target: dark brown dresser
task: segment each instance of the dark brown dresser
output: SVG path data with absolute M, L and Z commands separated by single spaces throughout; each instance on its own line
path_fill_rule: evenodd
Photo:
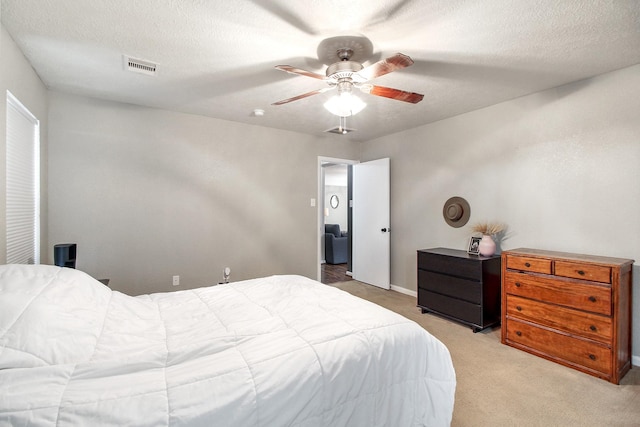
M 417 294 L 418 305 L 423 313 L 431 312 L 471 326 L 474 333 L 491 326 L 500 323 L 501 311 L 501 259 L 499 255 L 488 257 L 468 254 L 466 251 L 444 248 L 417 250 L 417 281 L 418 285 Z
M 632 268 L 633 260 L 530 249 L 517 249 L 503 252 L 502 342 L 511 346 L 617 384 L 631 367 L 631 304 Z

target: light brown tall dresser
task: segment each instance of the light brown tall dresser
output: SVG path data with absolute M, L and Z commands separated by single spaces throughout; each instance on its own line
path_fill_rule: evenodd
M 502 343 L 617 384 L 631 367 L 631 306 L 632 268 L 633 260 L 521 248 L 502 252 Z

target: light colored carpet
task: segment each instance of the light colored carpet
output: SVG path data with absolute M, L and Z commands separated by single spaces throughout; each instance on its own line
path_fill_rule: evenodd
M 504 345 L 500 341 L 500 326 L 474 334 L 469 327 L 429 314 L 422 314 L 416 306 L 415 298 L 393 291 L 387 291 L 355 281 L 348 281 L 331 285 L 387 308 L 415 321 L 440 340 L 448 347 L 452 357 L 457 377 L 456 397 L 452 425 L 456 427 L 509 426 L 599 426 L 640 426 L 640 367 L 634 366 L 622 380 L 619 386 Z

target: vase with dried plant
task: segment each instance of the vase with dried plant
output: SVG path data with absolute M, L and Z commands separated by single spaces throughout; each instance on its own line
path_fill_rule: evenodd
M 479 254 L 483 256 L 492 256 L 496 251 L 496 247 L 495 236 L 503 232 L 507 228 L 503 223 L 489 222 L 481 222 L 473 225 L 472 230 L 473 232 L 482 234 L 482 238 L 479 243 L 478 250 Z

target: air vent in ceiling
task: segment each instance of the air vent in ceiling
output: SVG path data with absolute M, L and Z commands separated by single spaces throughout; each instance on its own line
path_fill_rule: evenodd
M 332 128 L 325 131 L 325 132 L 338 134 L 342 134 L 342 135 L 356 131 L 354 130 L 356 129 L 345 128 L 347 127 L 343 127 L 337 126 L 339 127 Z
M 124 68 L 129 71 L 154 76 L 157 74 L 157 64 L 147 61 L 138 59 L 123 55 L 124 63 Z

